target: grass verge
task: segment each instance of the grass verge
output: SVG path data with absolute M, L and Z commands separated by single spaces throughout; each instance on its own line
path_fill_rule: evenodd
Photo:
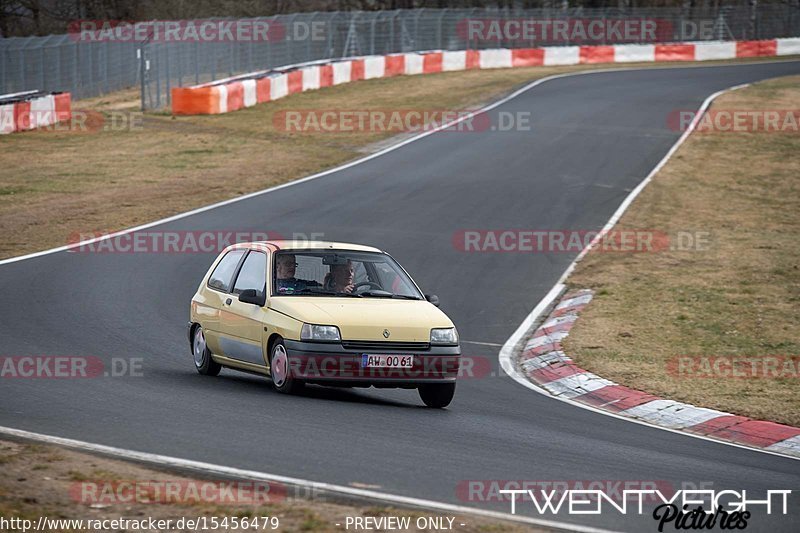
M 382 147 L 394 134 L 390 132 L 344 133 L 295 133 L 283 131 L 274 124 L 276 114 L 289 110 L 352 110 L 397 109 L 456 110 L 477 106 L 530 81 L 557 73 L 606 68 L 621 68 L 617 65 L 584 65 L 572 67 L 546 67 L 468 71 L 364 81 L 296 95 L 229 114 L 214 116 L 172 117 L 161 112 L 140 117 L 123 114 L 136 111 L 137 91 L 125 91 L 74 103 L 73 108 L 93 111 L 86 124 L 99 130 L 85 133 L 64 131 L 36 131 L 0 136 L 0 259 L 67 244 L 75 234 L 119 230 L 296 179 L 349 161 Z M 662 67 L 651 63 L 631 66 Z M 135 119 L 136 127 L 122 127 Z
M 181 519 L 203 520 L 209 531 L 291 531 L 322 532 L 344 530 L 347 517 L 408 517 L 414 531 L 435 531 L 427 528 L 418 529 L 412 525 L 431 517 L 453 517 L 454 530 L 470 533 L 543 531 L 512 523 L 460 515 L 434 515 L 423 511 L 371 505 L 353 505 L 327 500 L 319 495 L 310 499 L 293 497 L 291 488 L 286 489 L 287 498 L 253 498 L 254 488 L 245 482 L 240 485 L 228 485 L 231 481 L 194 479 L 129 463 L 52 446 L 0 440 L 0 518 L 30 520 L 35 526 L 40 518 L 84 520 L 83 528 L 62 524 L 47 528 L 50 533 L 69 533 L 88 530 L 87 520 L 172 520 L 171 531 L 178 531 L 177 523 Z M 137 533 L 151 528 L 128 523 L 114 529 L 121 533 Z M 277 517 L 279 528 L 263 527 L 262 517 Z M 279 487 L 272 485 L 269 492 L 280 494 Z M 252 526 L 254 517 L 262 521 L 256 526 Z M 104 529 L 113 527 L 108 522 Z M 241 519 L 248 519 L 247 526 Z M 258 494 L 267 494 L 263 489 Z
M 800 133 L 788 129 L 783 132 L 699 132 L 692 134 L 623 216 L 616 229 L 654 229 L 670 236 L 670 249 L 655 253 L 589 253 L 568 281 L 571 288 L 594 288 L 597 293 L 566 340 L 565 348 L 581 367 L 617 382 L 664 397 L 746 416 L 800 426 L 800 371 L 795 364 L 771 356 L 794 356 L 800 362 L 800 223 Z M 800 77 L 787 77 L 764 82 L 718 97 L 711 110 L 789 110 L 797 114 L 800 107 Z M 675 239 L 681 232 L 695 239 L 695 245 L 675 249 Z M 726 377 L 735 373 L 750 376 L 755 361 L 761 378 Z M 695 358 L 682 370 L 674 366 L 679 356 Z M 762 366 L 764 361 L 783 362 L 773 371 Z M 696 236 L 702 236 L 702 246 L 696 246 Z M 724 356 L 722 365 L 713 362 Z

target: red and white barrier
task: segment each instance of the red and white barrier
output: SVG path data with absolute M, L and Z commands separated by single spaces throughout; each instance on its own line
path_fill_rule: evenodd
M 759 41 L 732 41 L 654 44 L 628 44 L 608 46 L 566 46 L 520 49 L 500 49 L 418 52 L 380 56 L 370 56 L 297 67 L 292 70 L 277 72 L 261 72 L 214 84 L 172 89 L 172 109 L 174 114 L 212 114 L 228 112 L 284 97 L 290 94 L 366 79 L 478 69 L 588 64 L 719 60 L 749 57 L 767 57 L 800 54 L 800 37 Z
M 591 301 L 593 294 L 589 289 L 564 295 L 542 325 L 538 327 L 524 346 L 520 359 L 520 367 L 529 380 L 552 395 L 582 403 L 621 416 L 633 418 L 651 424 L 784 454 L 800 457 L 800 428 L 749 418 L 659 397 L 621 385 L 578 367 L 564 350 L 563 343 L 582 311 Z
M 70 93 L 57 93 L 44 95 L 34 91 L 17 95 L 6 95 L 0 96 L 0 101 L 5 100 L 9 103 L 0 104 L 0 134 L 5 134 L 49 126 L 62 121 L 71 120 L 71 98 Z

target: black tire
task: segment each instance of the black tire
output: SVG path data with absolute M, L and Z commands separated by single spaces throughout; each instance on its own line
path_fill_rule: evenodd
M 456 382 L 450 383 L 419 385 L 418 390 L 421 399 L 427 407 L 436 408 L 443 408 L 448 406 L 451 402 L 455 394 Z
M 196 369 L 200 374 L 210 376 L 217 376 L 220 372 L 222 366 L 213 360 L 210 352 L 205 341 L 204 333 L 201 326 L 195 326 L 192 338 L 192 346 L 193 358 Z
M 274 387 L 279 392 L 286 394 L 295 394 L 303 389 L 304 383 L 300 380 L 293 377 L 284 344 L 283 339 L 279 338 L 272 345 L 270 349 L 270 377 Z

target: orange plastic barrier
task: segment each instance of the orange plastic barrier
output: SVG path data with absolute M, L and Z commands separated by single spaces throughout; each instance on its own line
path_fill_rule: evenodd
M 351 61 L 351 73 L 350 80 L 352 81 L 363 80 L 364 78 L 365 67 L 364 66 L 364 59 L 356 59 Z
M 535 66 L 540 66 L 544 64 L 544 49 L 531 48 L 533 49 L 512 49 L 512 67 Z
M 615 58 L 614 53 L 614 46 L 585 46 L 580 48 L 580 63 L 613 63 Z
M 229 112 L 244 108 L 244 87 L 241 82 L 226 83 L 227 91 L 227 111 Z
M 402 55 L 390 55 L 385 57 L 385 66 L 384 77 L 388 77 L 400 75 L 404 74 L 405 70 L 405 56 L 401 54 Z
M 764 41 L 738 41 L 736 44 L 736 57 L 754 57 L 773 56 L 777 55 L 777 40 L 766 40 Z
M 299 92 L 302 92 L 303 86 L 303 73 L 299 70 L 288 72 L 287 77 L 288 94 L 291 94 Z
M 693 61 L 695 58 L 695 46 L 692 44 L 670 44 L 666 45 L 656 45 L 655 50 L 655 61 Z
M 219 93 L 215 87 L 178 87 L 172 89 L 172 113 L 178 115 L 215 114 L 220 112 Z
M 480 52 L 477 50 L 467 50 L 466 59 L 466 69 L 476 69 L 480 68 Z
M 423 55 L 423 73 L 437 73 L 442 71 L 443 54 L 440 52 L 436 52 Z
M 269 77 L 265 77 L 256 80 L 256 84 L 257 102 L 262 103 L 270 101 L 271 97 L 271 80 Z
M 333 85 L 333 65 L 324 65 L 320 67 L 320 87 L 327 87 Z
M 55 118 L 56 122 L 69 120 L 72 118 L 71 107 L 71 93 L 59 93 L 54 95 L 54 102 Z

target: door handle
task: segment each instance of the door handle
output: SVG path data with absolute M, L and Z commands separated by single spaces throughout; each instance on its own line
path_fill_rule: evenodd
M 226 302 L 225 300 L 225 305 L 230 305 L 232 303 L 232 299 L 231 298 L 227 298 Z

